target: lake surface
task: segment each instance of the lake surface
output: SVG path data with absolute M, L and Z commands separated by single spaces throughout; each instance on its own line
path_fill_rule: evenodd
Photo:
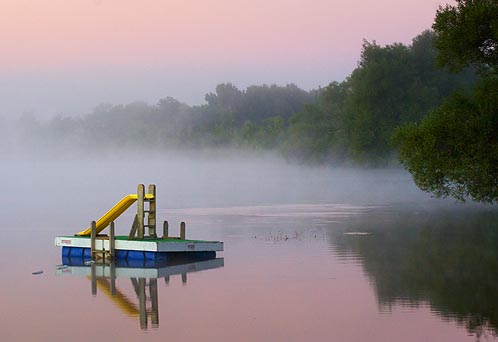
M 144 160 L 122 159 L 49 161 L 38 159 L 13 161 L 3 166 L 4 196 L 0 201 L 4 211 L 0 244 L 2 278 L 0 300 L 1 341 L 85 341 L 99 339 L 161 341 L 498 341 L 498 211 L 494 207 L 435 200 L 417 190 L 407 174 L 398 170 L 363 170 L 304 168 L 268 158 L 241 158 L 229 160 L 177 158 Z M 53 243 L 54 236 L 74 233 L 102 214 L 125 194 L 134 192 L 138 182 L 156 184 L 158 189 L 158 220 L 169 220 L 172 235 L 179 234 L 179 222 L 186 221 L 188 238 L 224 241 L 225 251 L 210 260 L 177 260 L 149 269 L 137 267 L 93 267 L 97 281 L 92 283 L 92 266 L 56 268 L 61 262 L 61 252 Z M 116 222 L 118 234 L 128 234 L 134 212 L 127 212 Z M 108 275 L 116 273 L 114 296 L 110 290 L 111 282 Z

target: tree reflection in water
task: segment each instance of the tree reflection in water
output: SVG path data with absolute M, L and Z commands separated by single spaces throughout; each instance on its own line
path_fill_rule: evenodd
M 390 312 L 393 306 L 429 306 L 432 311 L 443 318 L 452 320 L 463 326 L 478 338 L 487 334 L 498 337 L 498 211 L 490 208 L 471 208 L 455 210 L 436 208 L 391 208 L 375 209 L 367 214 L 351 219 L 343 228 L 329 230 L 330 241 L 340 257 L 351 256 L 360 262 L 376 293 L 380 310 Z M 354 231 L 369 234 L 345 234 Z

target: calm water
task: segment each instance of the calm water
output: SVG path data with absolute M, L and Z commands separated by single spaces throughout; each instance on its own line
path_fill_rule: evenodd
M 143 162 L 16 162 L 5 166 L 2 172 L 7 181 L 1 203 L 5 211 L 0 242 L 2 278 L 0 300 L 1 341 L 59 341 L 96 339 L 165 341 L 498 341 L 498 211 L 492 207 L 463 205 L 433 200 L 416 189 L 406 174 L 394 170 L 370 171 L 307 169 L 265 159 L 256 161 L 241 159 L 235 162 L 198 160 L 194 161 L 156 162 L 145 171 Z M 60 250 L 52 245 L 55 235 L 74 233 L 104 212 L 123 195 L 134 191 L 138 182 L 155 182 L 158 187 L 158 219 L 169 219 L 172 234 L 178 234 L 179 221 L 187 221 L 187 237 L 225 241 L 225 250 L 212 260 L 176 260 L 153 269 L 97 267 L 93 270 L 97 281 L 92 283 L 92 267 L 72 267 L 56 270 L 61 261 Z M 117 222 L 117 231 L 126 235 L 133 216 L 130 212 Z M 109 280 L 111 272 L 116 274 L 115 285 Z M 42 275 L 31 274 L 43 270 Z

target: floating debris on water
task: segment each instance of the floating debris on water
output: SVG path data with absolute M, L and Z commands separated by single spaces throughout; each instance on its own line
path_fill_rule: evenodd
M 84 264 L 87 265 L 91 265 L 95 263 L 95 261 L 93 260 L 88 260 L 90 261 L 85 261 Z
M 58 270 L 62 270 L 67 268 L 70 266 L 64 265 L 56 265 L 56 269 Z
M 43 274 L 43 271 L 42 270 L 38 271 L 32 272 L 32 275 L 38 275 Z
M 366 232 L 347 232 L 343 234 L 348 235 L 357 235 L 361 236 L 365 235 L 369 235 L 372 233 Z

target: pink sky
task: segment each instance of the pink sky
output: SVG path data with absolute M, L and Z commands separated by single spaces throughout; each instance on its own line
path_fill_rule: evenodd
M 161 97 L 172 96 L 188 103 L 202 103 L 205 93 L 212 91 L 219 82 L 232 82 L 242 89 L 251 84 L 274 83 L 280 84 L 293 83 L 307 89 L 324 86 L 334 80 L 340 81 L 352 71 L 360 55 L 362 39 L 375 40 L 381 45 L 396 42 L 410 43 L 412 38 L 431 25 L 436 9 L 446 1 L 424 0 L 252 0 L 201 0 L 140 0 L 2 0 L 0 7 L 0 91 L 7 95 L 0 107 L 0 114 L 14 114 L 24 111 L 58 114 L 84 113 L 101 102 L 124 103 L 139 100 L 155 103 Z

